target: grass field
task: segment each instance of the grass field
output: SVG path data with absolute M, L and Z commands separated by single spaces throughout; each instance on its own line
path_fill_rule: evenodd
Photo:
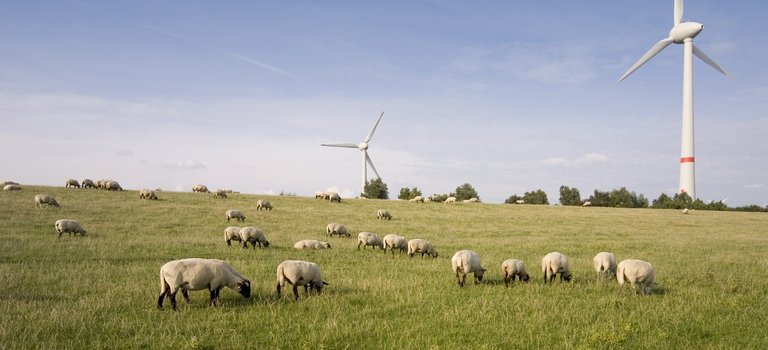
M 695 211 L 687 215 L 675 210 L 621 209 L 485 204 L 418 204 L 401 201 L 347 200 L 339 204 L 312 198 L 234 194 L 227 199 L 215 199 L 209 194 L 160 192 L 158 201 L 139 200 L 137 191 L 114 192 L 28 186 L 19 192 L 0 192 L 0 348 L 171 348 L 350 349 L 373 348 L 466 349 L 560 348 L 595 349 L 637 348 L 658 349 L 768 348 L 768 216 L 764 213 L 709 212 Z M 219 307 L 208 307 L 208 292 L 191 292 L 192 304 L 179 303 L 179 311 L 156 310 L 160 266 L 167 261 L 187 257 L 219 258 L 227 261 L 254 283 L 252 299 L 245 299 L 231 289 L 223 289 Z M 615 280 L 599 281 L 592 267 L 592 256 L 603 250 L 615 252 L 619 260 L 634 258 L 650 261 L 656 268 L 656 284 L 652 296 L 634 297 L 628 288 L 618 289 Z M 275 294 L 275 266 L 287 258 L 318 262 L 329 285 L 320 294 L 293 300 L 289 293 L 278 299 Z M 381 250 L 356 250 L 356 233 L 369 230 L 382 236 L 389 233 L 431 240 L 441 255 L 436 259 L 383 254 Z M 223 215 L 227 209 L 241 209 L 247 217 L 246 225 L 262 228 L 271 243 L 270 248 L 252 250 L 224 244 L 223 229 L 230 225 Z M 484 283 L 458 288 L 449 259 L 460 248 L 478 251 L 487 270 Z M 551 250 L 569 255 L 574 283 L 543 285 L 540 259 Z M 532 277 L 530 283 L 504 288 L 499 266 L 507 257 L 524 260 Z M 59 218 L 78 219 L 89 235 L 57 238 L 52 224 Z M 330 240 L 332 251 L 296 251 L 291 246 L 300 239 Z M 354 237 L 325 239 L 324 228 L 329 222 L 344 222 Z M 58 198 L 61 208 L 34 208 L 33 196 L 43 192 Z M 256 199 L 270 199 L 275 209 L 270 212 L 256 212 Z M 376 210 L 385 207 L 393 213 L 392 221 L 376 220 Z

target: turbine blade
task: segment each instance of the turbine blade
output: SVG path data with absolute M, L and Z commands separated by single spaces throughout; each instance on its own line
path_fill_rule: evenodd
M 674 41 L 670 36 L 669 38 L 662 39 L 662 40 L 658 42 L 641 57 L 617 82 L 618 83 L 622 81 L 637 69 L 660 52 L 670 44 Z
M 344 143 L 342 144 L 321 144 L 321 146 L 332 147 L 353 148 L 358 148 L 358 145 L 356 144 L 348 143 Z
M 382 112 L 376 123 L 375 123 L 373 127 L 370 131 L 366 138 L 363 142 L 366 143 L 370 142 L 376 129 L 384 114 L 384 111 L 382 111 Z
M 365 157 L 366 161 L 376 175 L 379 179 L 381 178 L 378 173 L 374 165 L 373 164 L 371 159 L 366 150 L 365 152 Z
M 681 23 L 683 14 L 683 0 L 675 0 L 674 5 L 674 24 L 672 25 L 676 26 Z
M 731 77 L 731 75 L 720 66 L 713 60 L 709 57 L 695 45 L 693 45 L 693 53 L 700 59 L 716 70 L 729 77 Z

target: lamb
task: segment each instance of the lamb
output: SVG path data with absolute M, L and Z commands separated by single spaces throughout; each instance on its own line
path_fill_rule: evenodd
M 407 251 L 408 247 L 408 243 L 404 237 L 399 235 L 393 234 L 388 234 L 384 236 L 383 241 L 384 245 L 383 246 L 385 254 L 388 247 L 394 256 L 395 253 L 395 248 L 399 249 L 401 253 Z
M 233 240 L 241 242 L 241 239 L 239 233 L 241 229 L 241 227 L 233 226 L 229 226 L 231 227 L 227 227 L 224 231 L 225 242 L 226 242 L 228 246 L 231 246 L 231 241 Z
M 49 206 L 61 207 L 60 206 L 56 200 L 56 199 L 48 195 L 44 194 L 37 194 L 34 198 L 36 204 L 41 210 L 42 208 L 42 204 L 46 204 Z
M 214 191 L 214 198 L 228 198 L 227 191 L 222 189 L 218 189 Z
M 305 294 L 309 294 L 309 289 L 314 289 L 318 295 L 320 294 L 324 285 L 330 285 L 323 280 L 321 271 L 319 267 L 316 263 L 296 260 L 286 260 L 279 264 L 276 271 L 277 281 L 276 291 L 278 298 L 281 294 L 281 290 L 287 283 L 292 285 L 295 300 L 298 300 L 298 286 L 304 286 Z
M 4 192 L 5 191 L 19 191 L 23 188 L 18 184 L 8 184 L 3 187 Z
M 322 241 L 316 240 L 302 240 L 295 243 L 294 246 L 295 249 L 312 249 L 316 250 L 327 249 L 331 249 L 330 243 Z
M 210 193 L 210 192 L 206 186 L 201 184 L 197 184 L 192 187 L 193 192 L 204 193 Z
M 225 261 L 213 259 L 189 258 L 167 262 L 160 269 L 160 282 L 161 290 L 157 303 L 158 309 L 163 309 L 163 301 L 166 296 L 170 299 L 173 311 L 177 309 L 176 294 L 180 290 L 187 303 L 191 303 L 188 291 L 207 289 L 211 292 L 209 306 L 216 306 L 221 289 L 227 287 L 236 291 L 247 299 L 251 294 L 251 282 L 244 277 Z
M 362 244 L 364 250 L 368 246 L 372 246 L 374 250 L 377 247 L 384 249 L 384 245 L 381 238 L 377 235 L 373 233 L 369 232 L 360 232 L 358 235 L 358 244 L 357 248 L 359 251 Z
M 351 237 L 351 235 L 343 224 L 335 223 L 331 223 L 327 225 L 326 230 L 327 236 L 331 237 L 335 234 L 340 235 L 338 236 L 346 235 L 347 237 Z
M 250 242 L 255 250 L 256 247 L 257 242 L 260 248 L 265 247 L 269 247 L 269 243 L 264 235 L 262 231 L 254 227 L 244 227 L 240 229 L 239 234 L 240 239 L 243 243 L 243 248 L 247 248 Z
M 157 200 L 158 198 L 155 191 L 154 190 L 146 189 L 141 189 L 139 193 L 139 198 L 142 199 L 146 199 Z
M 481 265 L 480 257 L 476 252 L 469 250 L 460 250 L 455 253 L 451 259 L 452 269 L 456 275 L 459 286 L 463 287 L 465 283 L 466 275 L 471 272 L 474 276 L 474 280 L 475 284 L 479 284 L 482 281 L 485 270 Z
M 392 217 L 389 211 L 385 209 L 380 209 L 377 211 L 377 215 L 378 219 L 384 219 L 391 220 Z
M 230 221 L 230 219 L 236 219 L 239 221 L 244 222 L 246 218 L 242 212 L 238 210 L 235 210 L 231 209 L 226 211 L 225 216 L 226 214 L 227 221 Z
M 417 196 L 409 200 L 412 202 L 419 202 L 423 203 L 424 202 L 424 198 L 421 196 Z
M 501 268 L 502 273 L 506 287 L 509 287 L 510 282 L 514 282 L 516 276 L 523 282 L 529 282 L 530 277 L 523 262 L 517 259 L 507 259 L 502 263 Z
M 81 186 L 79 182 L 77 180 L 73 179 L 67 179 L 65 183 L 65 187 L 68 188 L 72 187 L 76 188 L 80 188 Z
M 457 198 L 455 197 L 449 197 L 443 202 L 446 203 L 450 203 L 455 204 L 457 200 Z
M 559 272 L 561 281 L 569 281 L 572 279 L 572 275 L 569 269 L 569 262 L 568 257 L 558 252 L 551 252 L 544 256 L 542 260 L 542 271 L 544 274 L 544 283 L 553 282 Z
M 637 295 L 636 287 L 639 287 L 641 295 L 647 295 L 651 293 L 655 275 L 655 270 L 651 264 L 642 260 L 628 259 L 620 262 L 617 267 L 617 279 L 620 287 L 622 287 L 625 281 L 630 283 L 633 291 L 633 295 Z
M 616 275 L 617 262 L 616 258 L 614 254 L 609 252 L 599 252 L 593 259 L 594 267 L 599 277 L 602 277 L 606 275 L 610 275 L 612 277 Z
M 61 238 L 62 234 L 66 231 L 70 235 L 73 233 L 77 234 L 78 232 L 82 236 L 86 235 L 86 231 L 82 227 L 76 220 L 64 219 L 60 219 L 55 222 L 55 228 L 59 235 L 58 237 Z
M 112 180 L 108 181 L 104 184 L 106 190 L 117 191 L 122 191 L 123 189 L 117 181 L 110 181 Z
M 435 249 L 431 242 L 423 239 L 413 239 L 407 242 L 408 249 L 407 253 L 411 259 L 415 253 L 421 253 L 421 257 L 423 258 L 425 254 L 432 256 L 434 258 L 438 258 L 438 253 Z
M 81 183 L 82 184 L 82 188 L 96 188 L 96 184 L 90 179 L 83 179 Z
M 258 200 L 256 204 L 257 210 L 267 210 L 271 211 L 273 207 L 272 206 L 270 202 L 266 200 Z

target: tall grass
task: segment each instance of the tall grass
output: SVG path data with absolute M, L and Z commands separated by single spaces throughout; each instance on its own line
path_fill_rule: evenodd
M 766 348 L 768 312 L 768 217 L 763 213 L 712 212 L 696 211 L 686 216 L 675 210 L 622 209 L 474 204 L 418 204 L 400 201 L 347 200 L 339 204 L 312 198 L 234 194 L 227 199 L 216 199 L 207 194 L 160 192 L 158 201 L 139 200 L 137 191 L 114 192 L 26 186 L 19 192 L 0 192 L 0 348 L 309 348 L 423 348 L 434 349 L 585 348 Z M 219 307 L 208 307 L 207 292 L 191 292 L 192 304 L 181 303 L 178 312 L 156 310 L 159 267 L 167 261 L 189 256 L 225 259 L 253 282 L 253 298 L 245 299 L 230 289 L 222 291 Z M 598 280 L 592 267 L 591 257 L 602 250 L 613 251 L 619 259 L 636 258 L 652 262 L 657 272 L 653 296 L 633 297 L 628 288 L 620 290 L 614 280 Z M 292 300 L 290 290 L 280 298 L 275 297 L 275 268 L 286 258 L 318 262 L 329 285 L 322 294 Z M 364 231 L 432 240 L 441 255 L 436 259 L 383 254 L 381 250 L 357 250 L 356 233 Z M 459 249 L 477 250 L 487 271 L 483 284 L 459 288 L 450 267 L 450 256 Z M 543 285 L 539 259 L 552 250 L 570 256 L 574 283 Z M 271 244 L 267 249 L 244 249 L 224 244 L 223 229 L 231 225 L 251 225 L 263 229 Z M 532 276 L 530 283 L 504 288 L 499 266 L 507 257 L 524 260 Z M 52 224 L 59 218 L 78 219 L 88 231 L 88 235 L 57 238 Z M 296 251 L 291 246 L 300 239 L 330 240 L 332 251 Z M 324 227 L 329 222 L 344 222 L 354 238 L 324 238 Z M 39 192 L 55 196 L 63 207 L 35 209 L 32 198 Z M 241 209 L 248 218 L 244 224 L 225 221 L 226 209 Z M 264 198 L 273 202 L 274 211 L 256 211 L 256 200 Z M 376 220 L 376 209 L 390 209 L 392 221 Z

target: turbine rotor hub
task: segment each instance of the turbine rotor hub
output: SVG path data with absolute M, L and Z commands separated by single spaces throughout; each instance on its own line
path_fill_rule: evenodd
M 358 145 L 358 148 L 363 151 L 367 150 L 368 148 L 368 144 L 364 142 Z
M 669 35 L 673 40 L 674 43 L 678 44 L 682 44 L 688 38 L 692 39 L 698 35 L 703 29 L 703 24 L 695 22 L 684 22 L 679 24 L 672 28 Z

